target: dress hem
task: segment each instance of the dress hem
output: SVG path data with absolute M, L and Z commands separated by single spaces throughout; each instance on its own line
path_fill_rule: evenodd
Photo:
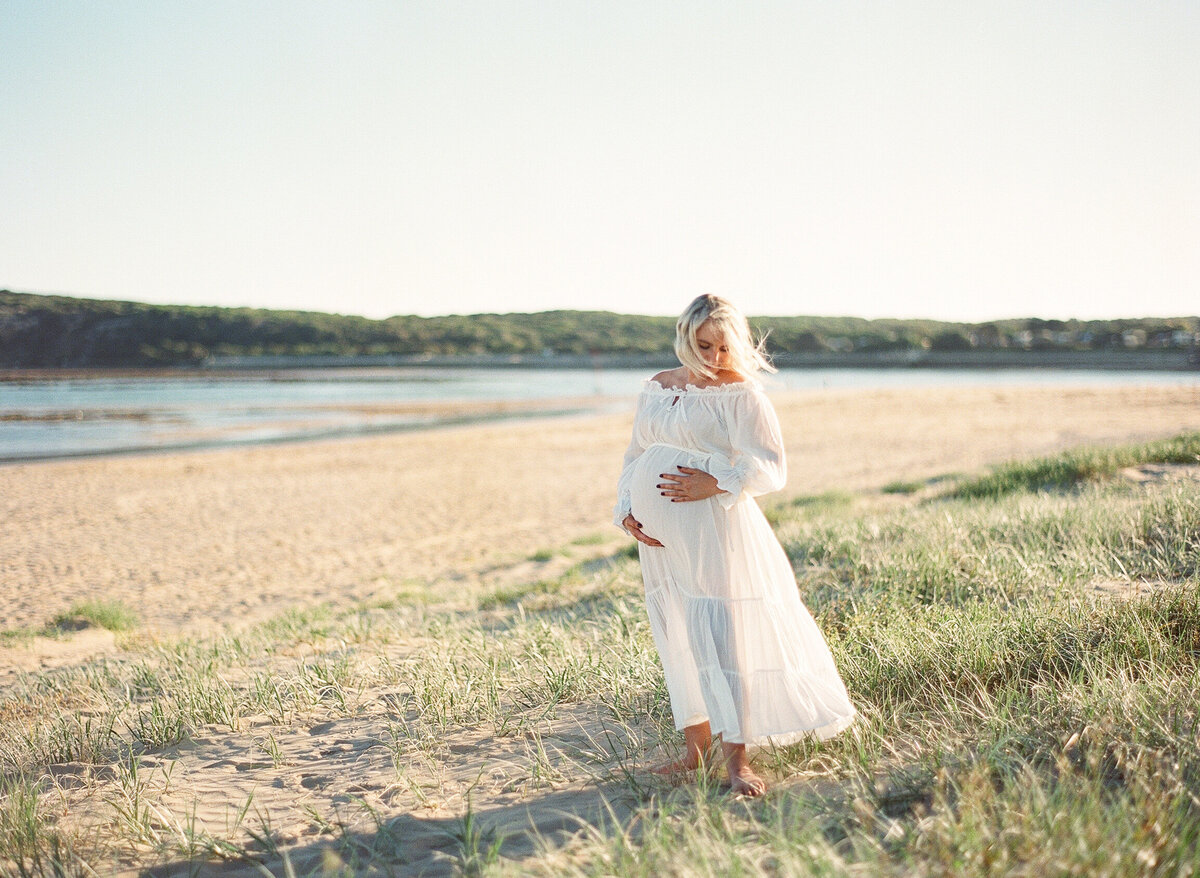
M 848 715 L 840 717 L 833 721 L 817 728 L 776 735 L 770 735 L 752 738 L 747 744 L 747 749 L 753 751 L 771 750 L 778 747 L 789 746 L 808 739 L 814 739 L 818 741 L 829 740 L 852 726 L 859 716 L 856 711 Z
M 855 711 L 821 726 L 808 729 L 794 730 L 789 732 L 752 737 L 749 742 L 726 740 L 722 734 L 722 740 L 731 744 L 745 744 L 749 751 L 762 751 L 792 745 L 811 738 L 820 741 L 831 739 L 847 729 L 857 721 L 859 714 Z M 686 725 L 692 725 L 709 721 L 707 717 L 696 718 L 692 716 Z M 683 731 L 686 726 L 677 726 L 677 731 Z M 714 731 L 714 737 L 722 733 Z

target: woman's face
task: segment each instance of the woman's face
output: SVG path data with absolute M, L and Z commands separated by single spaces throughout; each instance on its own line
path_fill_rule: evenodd
M 722 333 L 714 328 L 709 320 L 699 327 L 696 333 L 696 340 L 698 352 L 703 362 L 710 367 L 718 371 L 727 370 L 731 363 L 731 356 Z

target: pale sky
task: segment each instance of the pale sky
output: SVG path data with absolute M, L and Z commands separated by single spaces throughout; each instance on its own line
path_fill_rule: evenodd
M 447 2 L 4 1 L 0 11 L 0 288 L 153 302 L 291 308 L 380 316 L 576 308 L 673 315 L 701 291 L 730 296 L 749 313 L 941 318 L 1174 316 L 1200 313 L 1200 2 L 1023 0 L 919 2 L 681 2 L 578 0 Z

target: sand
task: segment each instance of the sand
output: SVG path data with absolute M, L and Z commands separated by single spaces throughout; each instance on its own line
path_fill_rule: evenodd
M 0 580 L 3 584 L 0 629 L 37 628 L 84 599 L 118 600 L 137 610 L 144 629 L 166 633 L 249 623 L 292 606 L 390 597 L 407 588 L 496 582 L 527 575 L 539 554 L 576 540 L 623 540 L 609 523 L 614 485 L 631 425 L 630 414 L 502 422 L 342 441 L 0 466 Z M 976 388 L 793 392 L 773 395 L 786 436 L 791 474 L 784 495 L 879 488 L 892 480 L 914 480 L 976 470 L 1009 458 L 1048 453 L 1082 443 L 1139 440 L 1200 428 L 1200 388 L 1098 387 L 1075 388 Z
M 18 465 L 0 468 L 0 574 L 4 598 L 0 628 L 37 628 L 82 599 L 118 600 L 137 610 L 142 631 L 165 635 L 225 631 L 293 606 L 386 599 L 415 589 L 446 593 L 533 581 L 588 554 L 606 555 L 630 540 L 609 524 L 613 490 L 632 419 L 629 413 L 494 423 L 363 439 L 257 448 Z M 237 836 L 262 821 L 302 873 L 331 864 L 332 832 L 313 815 L 345 815 L 364 846 L 394 839 L 402 853 L 401 875 L 451 875 L 457 868 L 455 839 L 470 807 L 482 830 L 506 838 L 505 857 L 534 856 L 537 845 L 628 812 L 627 790 L 578 778 L 529 779 L 539 758 L 551 767 L 569 762 L 563 754 L 590 748 L 606 728 L 597 705 L 563 705 L 555 717 L 520 735 L 499 736 L 483 729 L 465 729 L 438 742 L 438 758 L 394 763 L 386 745 L 396 716 L 388 692 L 368 690 L 355 715 L 311 716 L 285 726 L 249 717 L 235 728 L 204 727 L 173 747 L 140 758 L 148 796 L 168 813 L 189 815 L 198 825 Z M 1088 387 L 822 391 L 774 395 L 788 443 L 790 478 L 783 497 L 832 491 L 877 491 L 887 484 L 983 470 L 988 464 L 1088 443 L 1142 440 L 1200 429 L 1200 389 Z M 63 825 L 77 829 L 113 821 L 121 766 L 69 763 L 46 768 Z M 0 690 L 22 669 L 76 666 L 93 656 L 121 654 L 111 633 L 92 628 L 65 639 L 40 637 L 0 645 Z M 261 875 L 251 862 L 207 866 L 202 874 Z M 421 647 L 400 641 L 394 659 L 402 664 Z M 387 832 L 372 830 L 367 807 L 387 821 Z

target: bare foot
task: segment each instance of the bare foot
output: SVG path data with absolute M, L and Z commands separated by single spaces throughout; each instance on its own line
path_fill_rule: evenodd
M 651 769 L 653 773 L 662 776 L 674 776 L 691 774 L 699 768 L 712 745 L 712 738 L 709 723 L 704 721 L 684 728 L 685 746 L 685 755 L 681 758 Z
M 731 770 L 729 774 L 729 784 L 732 792 L 736 795 L 743 795 L 749 797 L 760 797 L 766 792 L 766 782 L 754 772 L 748 765 L 735 770 Z
M 722 742 L 722 750 L 725 760 L 729 786 L 734 794 L 751 797 L 757 797 L 763 795 L 766 790 L 766 782 L 751 769 L 744 744 Z
M 699 759 L 694 757 L 685 757 L 651 768 L 652 773 L 662 776 L 673 776 L 694 773 L 699 767 Z

